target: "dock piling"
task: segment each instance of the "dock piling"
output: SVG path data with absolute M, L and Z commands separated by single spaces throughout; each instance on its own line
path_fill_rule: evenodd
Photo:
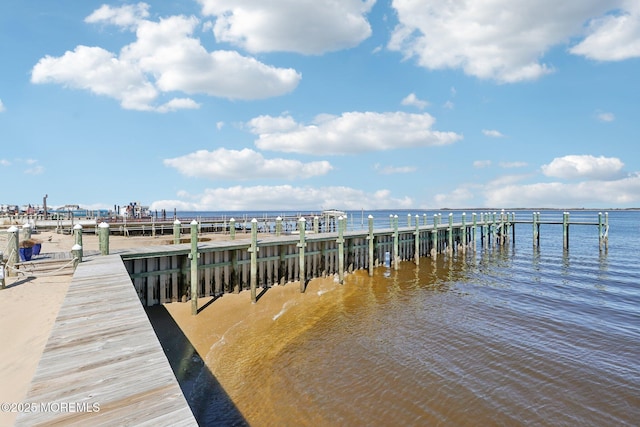
M 106 222 L 101 222 L 98 227 L 99 229 L 98 237 L 99 239 L 99 248 L 101 255 L 109 255 L 109 241 L 110 229 L 109 231 L 110 225 Z
M 337 241 L 338 245 L 338 275 L 340 284 L 344 284 L 344 241 L 345 243 L 344 234 L 343 223 L 345 222 L 345 218 L 342 216 L 338 217 L 338 222 L 337 226 L 338 230 L 338 237 Z
M 299 233 L 300 237 L 300 241 L 297 246 L 299 249 L 299 269 L 300 291 L 302 293 L 304 293 L 306 286 L 306 279 L 305 256 L 305 252 L 306 244 L 305 237 L 306 221 L 304 217 L 301 217 L 298 222 Z
M 14 268 L 16 263 L 18 263 L 19 259 L 19 230 L 17 226 L 12 226 L 7 229 L 8 239 L 7 245 L 8 255 L 7 266 L 9 270 L 7 274 L 8 276 L 12 276 L 16 275 Z
M 174 244 L 179 244 L 180 242 L 181 228 L 181 223 L 177 218 L 173 223 L 173 236 Z
M 189 255 L 190 263 L 191 298 L 191 314 L 196 316 L 198 309 L 198 289 L 199 285 L 198 278 L 198 260 L 199 256 L 198 249 L 198 224 L 196 220 L 193 220 L 190 225 L 191 250 Z
M 249 249 L 250 255 L 250 280 L 251 302 L 254 303 L 257 301 L 256 288 L 257 290 L 257 256 L 259 249 L 257 243 L 257 230 L 258 222 L 256 218 L 253 218 L 251 222 L 251 245 Z
M 368 243 L 368 270 L 369 276 L 373 276 L 374 272 L 374 247 L 375 249 L 374 242 L 374 231 L 373 216 L 369 214 L 368 219 L 368 228 L 369 232 L 367 237 Z

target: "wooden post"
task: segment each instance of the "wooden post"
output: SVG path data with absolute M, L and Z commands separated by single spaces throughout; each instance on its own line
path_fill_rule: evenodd
M 569 212 L 563 212 L 563 249 L 567 250 L 568 248 L 569 250 Z
M 532 220 L 533 232 L 533 247 L 535 248 L 539 246 L 539 242 L 538 229 L 536 224 L 537 218 L 536 212 L 533 212 L 532 216 L 533 216 Z
M 369 276 L 373 276 L 374 272 L 374 226 L 373 221 L 374 219 L 372 215 L 368 215 L 368 229 L 369 231 L 367 239 L 368 239 L 368 258 L 369 256 L 368 268 Z
M 399 253 L 399 244 L 398 221 L 398 216 L 394 215 L 393 227 L 394 231 L 393 251 L 394 257 L 394 270 L 398 270 L 399 268 L 399 262 L 400 258 Z
M 425 225 L 426 227 L 427 223 L 427 215 L 425 212 L 423 215 L 423 225 Z
M 7 273 L 7 276 L 14 276 L 18 274 L 15 271 L 15 265 L 19 260 L 19 230 L 16 226 L 12 226 L 7 229 L 8 239 L 7 245 L 8 255 L 7 266 L 9 270 Z
M 515 214 L 516 216 L 515 212 L 512 212 L 509 221 L 510 227 L 512 235 L 512 244 L 515 245 L 515 241 L 516 237 L 515 232 L 515 221 L 516 219 Z
M 109 234 L 110 236 L 109 224 L 106 222 L 101 222 L 98 227 L 99 229 L 99 247 L 101 255 L 109 255 Z
M 231 240 L 235 240 L 236 232 L 236 222 L 234 218 L 231 218 L 229 221 L 229 228 L 230 238 Z
M 173 230 L 174 244 L 179 244 L 180 242 L 181 227 L 181 223 L 177 218 L 173 223 Z
M 453 213 L 449 213 L 449 217 L 448 238 L 448 253 L 452 253 L 453 251 Z
M 466 212 L 463 212 L 462 215 L 462 238 L 461 236 L 462 250 L 463 254 L 466 253 L 467 239 L 467 235 L 466 216 Z
M 155 220 L 155 216 L 152 216 L 152 237 L 156 237 L 156 233 Z M 156 214 L 157 216 L 157 212 L 156 210 Z
M 495 238 L 497 233 L 496 212 L 493 212 L 492 217 L 491 215 L 490 231 L 489 229 L 490 236 L 490 240 L 494 242 L 495 244 L 496 240 Z
M 411 227 L 411 214 L 408 214 L 407 219 L 407 226 L 410 227 Z
M 504 246 L 505 244 L 506 223 L 504 210 L 502 210 L 500 214 L 500 220 L 498 228 L 498 242 L 499 246 Z
M 4 254 L 1 250 L 0 253 L 0 289 L 5 289 L 6 287 L 5 279 L 6 271 L 4 258 Z
M 343 216 L 338 217 L 338 237 L 337 241 L 338 245 L 338 269 L 339 283 L 342 284 L 344 283 L 344 240 L 342 223 L 344 220 Z
M 299 269 L 300 291 L 302 294 L 305 290 L 306 284 L 305 254 L 306 243 L 305 240 L 305 235 L 306 221 L 304 217 L 301 217 L 298 222 L 300 240 L 297 246 L 299 249 Z
M 604 240 L 605 250 L 608 250 L 608 232 L 609 228 L 608 221 L 608 212 L 605 212 L 605 223 Z
M 23 240 L 26 240 L 31 239 L 31 234 L 32 230 L 31 229 L 31 225 L 27 222 L 28 223 L 24 223 L 22 227 L 23 235 Z
M 74 262 L 73 263 L 74 269 L 77 268 L 77 265 L 82 262 L 83 251 L 82 246 L 76 243 L 77 244 L 74 244 L 71 250 L 72 253 L 74 258 Z
M 282 233 L 282 219 L 279 215 L 276 219 L 276 223 L 275 228 L 276 226 L 275 234 L 276 236 L 280 236 Z
M 394 217 L 393 214 L 390 214 L 389 218 L 390 222 L 390 228 L 393 228 L 394 221 Z
M 433 223 L 432 236 L 432 246 L 431 253 L 433 260 L 437 259 L 438 247 L 438 240 L 437 236 L 438 232 L 438 215 L 434 213 Z
M 198 249 L 198 224 L 196 220 L 193 220 L 190 224 L 190 230 L 191 250 L 189 255 L 190 263 L 191 298 L 191 314 L 196 315 L 198 311 L 198 290 L 199 286 L 198 275 L 198 260 L 199 256 Z
M 75 244 L 80 246 L 80 260 L 82 259 L 82 255 L 83 255 L 82 251 L 83 245 L 82 236 L 83 232 L 83 228 L 81 224 L 76 224 L 73 229 L 74 231 L 75 240 Z
M 314 216 L 313 221 L 313 229 L 314 233 L 318 234 L 319 232 L 319 218 L 318 216 Z
M 476 213 L 472 213 L 472 247 L 475 252 L 476 249 L 477 229 L 477 215 Z
M 415 220 L 415 230 L 414 234 L 415 238 L 414 237 L 415 246 L 414 255 L 414 259 L 416 266 L 419 265 L 420 251 L 420 238 L 419 221 L 419 217 L 416 213 Z
M 257 245 L 257 228 L 258 222 L 256 218 L 253 218 L 251 222 L 251 245 L 249 249 L 250 255 L 250 279 L 251 301 L 252 303 L 256 303 L 257 299 L 256 291 L 257 287 L 257 255 L 259 249 Z

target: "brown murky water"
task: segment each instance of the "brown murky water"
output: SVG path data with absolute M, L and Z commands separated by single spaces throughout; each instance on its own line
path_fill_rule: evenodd
M 165 330 L 163 345 L 174 362 L 174 369 L 201 425 L 304 426 L 476 425 L 601 426 L 638 425 L 640 414 L 640 266 L 615 249 L 600 255 L 590 240 L 583 250 L 577 242 L 567 254 L 550 242 L 539 253 L 524 245 L 506 250 L 483 251 L 461 257 L 422 260 L 419 267 L 406 262 L 398 272 L 380 267 L 371 279 L 364 271 L 349 276 L 343 286 L 330 279 L 312 281 L 303 295 L 296 283 L 270 289 L 253 305 L 247 293 L 227 295 L 207 305 L 195 318 L 189 314 L 190 304 L 168 304 L 169 315 L 161 322 L 163 307 L 149 310 L 160 336 Z M 167 319 L 175 319 L 192 345 L 176 339 L 176 331 Z

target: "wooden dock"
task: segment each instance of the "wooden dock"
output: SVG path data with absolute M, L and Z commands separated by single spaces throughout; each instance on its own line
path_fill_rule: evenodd
M 77 267 L 26 398 L 22 404 L 24 409 L 17 417 L 16 426 L 50 426 L 55 425 L 102 426 L 148 425 L 197 426 L 197 424 L 137 295 L 119 255 L 90 257 Z
M 608 218 L 600 215 L 597 221 L 569 221 L 569 213 L 563 213 L 562 219 L 541 219 L 538 213 L 531 219 L 516 219 L 514 214 L 500 213 L 463 215 L 454 221 L 453 215 L 443 218 L 438 214 L 427 224 L 427 218 L 408 218 L 407 226 L 399 227 L 397 216 L 391 220 L 391 227 L 374 230 L 371 216 L 368 230 L 346 231 L 345 220 L 339 223 L 337 232 L 318 232 L 316 223 L 310 228 L 302 218 L 295 234 L 280 235 L 269 233 L 258 233 L 257 220 L 252 223 L 251 238 L 244 234 L 242 239 L 191 244 L 178 244 L 140 248 L 123 253 L 122 257 L 142 304 L 147 306 L 212 296 L 218 297 L 225 293 L 252 290 L 252 302 L 256 301 L 257 288 L 264 289 L 276 285 L 299 281 L 303 292 L 309 279 L 336 275 L 342 283 L 344 274 L 360 269 L 368 269 L 371 275 L 375 267 L 385 264 L 397 270 L 400 261 L 411 261 L 418 264 L 423 257 L 437 258 L 441 254 L 451 254 L 476 249 L 478 244 L 482 247 L 503 246 L 515 240 L 515 224 L 533 224 L 533 246 L 540 246 L 540 228 L 542 224 L 562 224 L 564 248 L 568 250 L 570 225 L 598 226 L 600 249 L 607 247 Z M 193 221 L 190 242 L 198 242 L 198 223 Z M 176 234 L 174 242 L 189 241 Z M 197 302 L 192 312 L 197 313 Z

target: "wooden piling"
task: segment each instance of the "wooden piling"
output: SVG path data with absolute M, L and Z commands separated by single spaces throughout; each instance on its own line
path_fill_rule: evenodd
M 434 260 L 437 259 L 438 249 L 438 241 L 437 237 L 438 233 L 438 215 L 434 214 L 433 222 L 433 226 L 431 234 L 432 245 L 431 252 L 431 256 Z
M 83 228 L 81 224 L 76 224 L 73 228 L 75 240 L 75 245 L 78 245 L 80 248 L 80 259 L 82 259 L 83 241 L 82 237 L 83 233 Z
M 181 229 L 181 223 L 177 218 L 173 223 L 173 240 L 174 244 L 178 244 L 180 243 Z
M 394 266 L 394 270 L 398 270 L 399 268 L 400 255 L 399 252 L 399 241 L 398 220 L 398 216 L 394 215 L 393 227 L 394 231 L 393 232 L 393 252 L 394 256 L 393 258 Z
M 8 276 L 14 276 L 18 274 L 15 271 L 15 266 L 19 261 L 19 230 L 17 226 L 12 226 L 7 229 L 8 239 L 7 245 L 8 255 L 7 266 L 9 270 L 7 273 Z
M 345 243 L 344 234 L 343 223 L 345 222 L 345 218 L 341 215 L 338 219 L 338 236 L 337 240 L 338 246 L 338 275 L 340 284 L 344 284 L 344 241 Z
M 101 222 L 98 227 L 99 229 L 99 248 L 101 255 L 109 255 L 109 241 L 110 227 L 107 222 Z
M 257 219 L 253 218 L 251 222 L 251 245 L 248 251 L 250 252 L 250 282 L 251 302 L 256 304 L 257 298 L 256 292 L 257 288 L 257 257 L 259 249 L 257 245 Z
M 568 251 L 569 247 L 569 212 L 563 212 L 563 249 Z
M 198 309 L 198 302 L 197 304 L 198 296 L 198 260 L 199 256 L 198 249 L 198 224 L 196 220 L 193 220 L 190 224 L 190 232 L 191 248 L 189 256 L 190 262 L 191 300 L 191 314 L 196 316 Z
M 301 217 L 298 222 L 300 240 L 297 246 L 299 249 L 299 269 L 300 291 L 302 293 L 305 291 L 306 283 L 305 253 L 306 244 L 305 237 L 306 221 L 304 217 Z
M 414 261 L 416 266 L 419 265 L 420 253 L 420 241 L 419 216 L 417 215 L 416 214 L 415 219 L 414 244 L 415 242 L 414 251 Z
M 539 248 L 539 242 L 540 244 L 539 235 L 539 223 L 538 225 L 539 217 L 539 213 L 533 212 L 532 216 L 533 238 L 533 244 L 534 248 Z
M 368 229 L 369 231 L 367 239 L 368 239 L 368 268 L 369 276 L 373 276 L 374 272 L 374 248 L 375 250 L 374 241 L 374 231 L 373 216 L 369 214 L 368 219 Z
M 454 248 L 453 231 L 453 213 L 449 213 L 448 220 L 448 246 L 447 251 L 449 254 L 453 253 Z
M 82 246 L 76 243 L 77 244 L 74 244 L 71 250 L 73 257 L 74 257 L 73 262 L 74 269 L 77 268 L 78 264 L 82 262 Z
M 463 254 L 466 253 L 467 241 L 467 232 L 466 217 L 466 213 L 462 212 L 462 218 L 461 239 L 461 249 Z
M 236 232 L 236 220 L 233 218 L 232 217 L 229 221 L 229 230 L 230 238 L 231 240 L 235 240 Z
M 23 235 L 23 240 L 27 240 L 31 239 L 32 231 L 31 225 L 27 222 L 28 223 L 24 223 L 22 227 Z

